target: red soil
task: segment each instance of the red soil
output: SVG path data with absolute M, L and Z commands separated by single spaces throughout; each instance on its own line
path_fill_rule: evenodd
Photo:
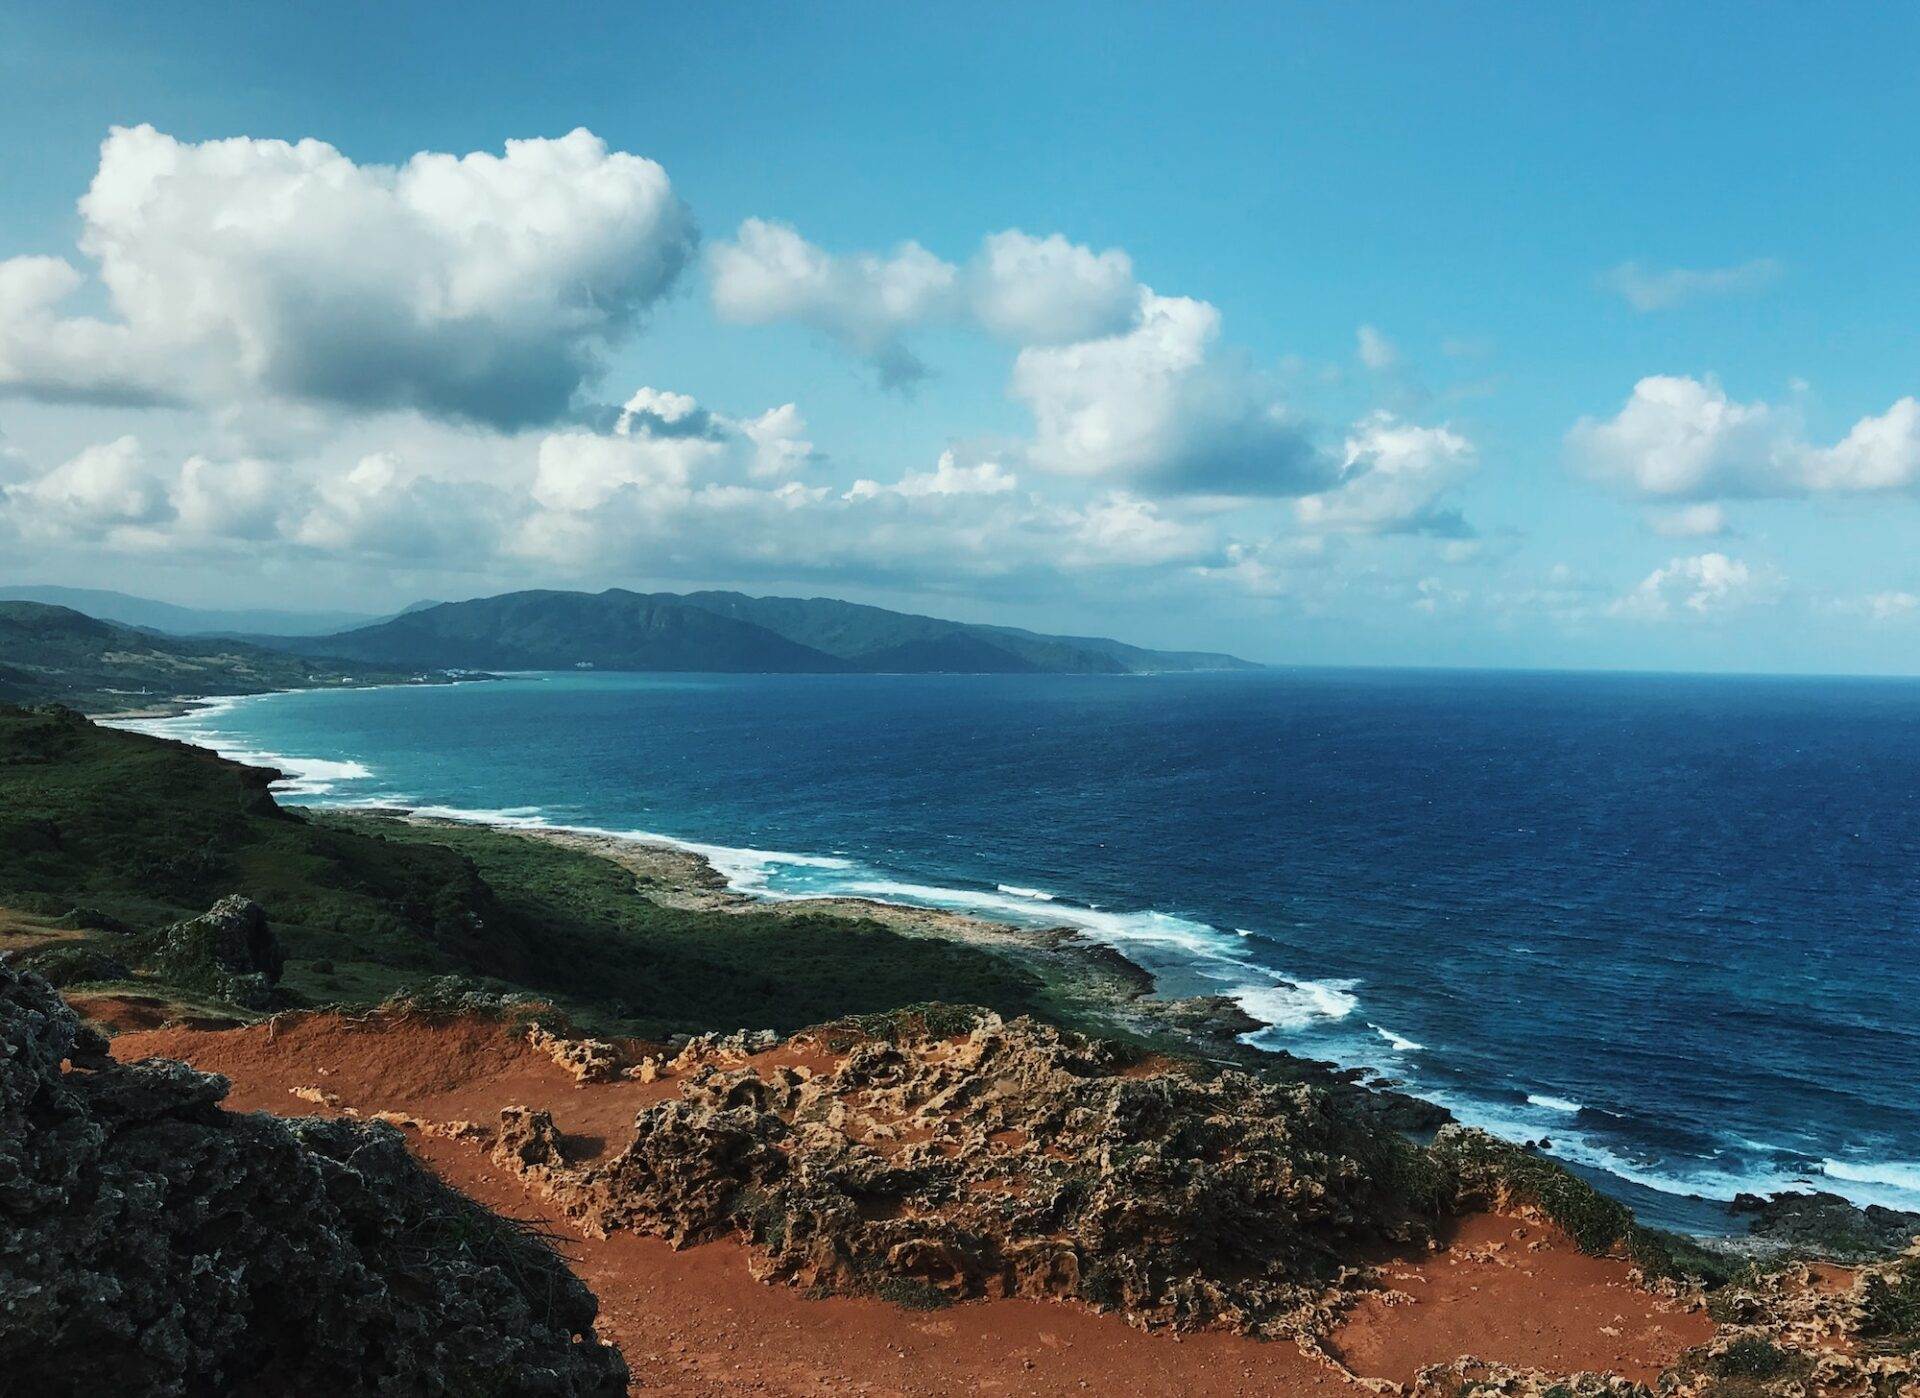
M 1070 1305 L 1023 1300 L 968 1303 L 936 1312 L 914 1312 L 866 1298 L 814 1299 L 751 1279 L 745 1248 L 723 1242 L 676 1252 L 661 1240 L 622 1234 L 598 1241 L 571 1234 L 555 1208 L 490 1161 L 484 1143 L 407 1132 L 415 1152 L 449 1182 L 504 1214 L 549 1223 L 579 1274 L 602 1300 L 601 1332 L 621 1345 L 643 1390 L 668 1393 L 899 1394 L 1142 1392 L 1193 1394 L 1353 1394 L 1360 1387 L 1288 1345 L 1223 1334 L 1149 1334 Z M 673 1080 L 578 1086 L 566 1070 L 495 1023 L 355 1020 L 317 1014 L 231 1031 L 132 1028 L 145 1016 L 102 1004 L 126 1029 L 112 1043 L 118 1057 L 174 1056 L 233 1080 L 230 1108 L 288 1114 L 391 1110 L 434 1122 L 469 1120 L 491 1127 L 503 1105 L 541 1105 L 583 1150 L 618 1149 L 639 1109 L 678 1090 Z M 1386 1283 L 1417 1298 L 1411 1305 L 1364 1299 L 1335 1336 L 1335 1349 L 1356 1374 L 1404 1382 L 1420 1366 L 1463 1355 L 1558 1370 L 1609 1367 L 1643 1379 L 1710 1331 L 1704 1316 L 1672 1313 L 1628 1283 L 1623 1262 L 1585 1257 L 1540 1225 L 1487 1217 L 1466 1220 L 1443 1250 L 1386 1267 Z M 330 1095 L 324 1107 L 292 1095 L 297 1087 Z M 755 1060 L 769 1066 L 794 1059 L 787 1048 Z
M 1441 1251 L 1384 1266 L 1383 1282 L 1405 1298 L 1367 1297 L 1354 1307 L 1331 1339 L 1334 1352 L 1356 1373 L 1406 1383 L 1426 1364 L 1464 1354 L 1561 1373 L 1610 1370 L 1647 1383 L 1680 1351 L 1708 1340 L 1714 1327 L 1704 1313 L 1665 1309 L 1653 1295 L 1629 1282 L 1622 1261 L 1581 1254 L 1558 1232 L 1540 1224 L 1487 1214 L 1461 1219 Z

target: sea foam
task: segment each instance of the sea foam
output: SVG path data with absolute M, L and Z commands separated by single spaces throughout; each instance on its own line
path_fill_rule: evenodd
M 1574 1114 L 1582 1110 L 1582 1104 L 1572 1100 L 1546 1094 L 1528 1094 L 1526 1100 L 1531 1105 L 1562 1113 Z
M 1307 1029 L 1318 1023 L 1340 1021 L 1350 1015 L 1360 1002 L 1352 990 L 1359 983 L 1353 979 L 1306 980 L 1308 979 L 1279 980 L 1267 985 L 1242 985 L 1231 992 L 1232 997 L 1252 1016 L 1278 1029 L 1293 1030 Z

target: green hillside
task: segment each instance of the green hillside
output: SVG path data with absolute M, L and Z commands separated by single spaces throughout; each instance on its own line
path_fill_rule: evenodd
M 133 972 L 128 989 L 173 998 L 192 994 L 143 961 L 144 935 L 205 911 L 218 899 L 237 893 L 262 904 L 287 958 L 281 1002 L 368 1005 L 431 976 L 453 974 L 535 993 L 560 1003 L 585 1025 L 634 1034 L 764 1027 L 780 1029 L 932 999 L 985 1004 L 1013 1013 L 1035 1008 L 1041 989 L 1031 976 L 1000 959 L 951 942 L 907 938 L 864 920 L 690 911 L 659 907 L 636 894 L 632 876 L 606 860 L 485 828 L 445 830 L 363 817 L 326 817 L 280 807 L 267 789 L 272 775 L 186 745 L 99 727 L 66 710 L 0 707 L 0 944 L 92 981 L 104 973 L 89 957 L 118 959 Z

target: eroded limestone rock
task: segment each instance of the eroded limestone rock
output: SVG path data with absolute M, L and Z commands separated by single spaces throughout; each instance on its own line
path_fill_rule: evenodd
M 1303 1085 L 1273 1086 L 1245 1073 L 1136 1061 L 1121 1048 L 1037 1023 L 978 1013 L 959 1033 L 904 1017 L 884 1026 L 807 1031 L 768 1053 L 771 1040 L 692 1041 L 667 1066 L 682 1081 L 680 1096 L 640 1111 L 627 1149 L 590 1167 L 570 1166 L 550 1116 L 523 1108 L 505 1112 L 496 1160 L 540 1185 L 589 1231 L 647 1231 L 682 1245 L 729 1234 L 753 1241 L 763 1278 L 839 1292 L 867 1292 L 909 1302 L 1012 1295 L 1072 1297 L 1150 1327 L 1219 1324 L 1261 1334 L 1310 1334 L 1325 1325 L 1328 1293 L 1354 1275 L 1342 1262 L 1366 1245 L 1424 1238 L 1439 1189 L 1420 1152 L 1396 1136 L 1329 1109 L 1324 1094 Z

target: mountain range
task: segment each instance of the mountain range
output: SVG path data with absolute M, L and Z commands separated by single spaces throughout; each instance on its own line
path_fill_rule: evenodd
M 755 597 L 735 592 L 641 593 L 616 588 L 597 593 L 537 590 L 423 607 L 376 624 L 324 635 L 252 637 L 257 643 L 302 654 L 417 668 L 534 669 L 598 668 L 615 670 L 798 673 L 1045 673 L 1124 674 L 1261 668 L 1236 657 L 1217 653 L 1153 651 L 1106 638 L 1044 635 L 1016 628 L 957 622 L 825 598 Z

